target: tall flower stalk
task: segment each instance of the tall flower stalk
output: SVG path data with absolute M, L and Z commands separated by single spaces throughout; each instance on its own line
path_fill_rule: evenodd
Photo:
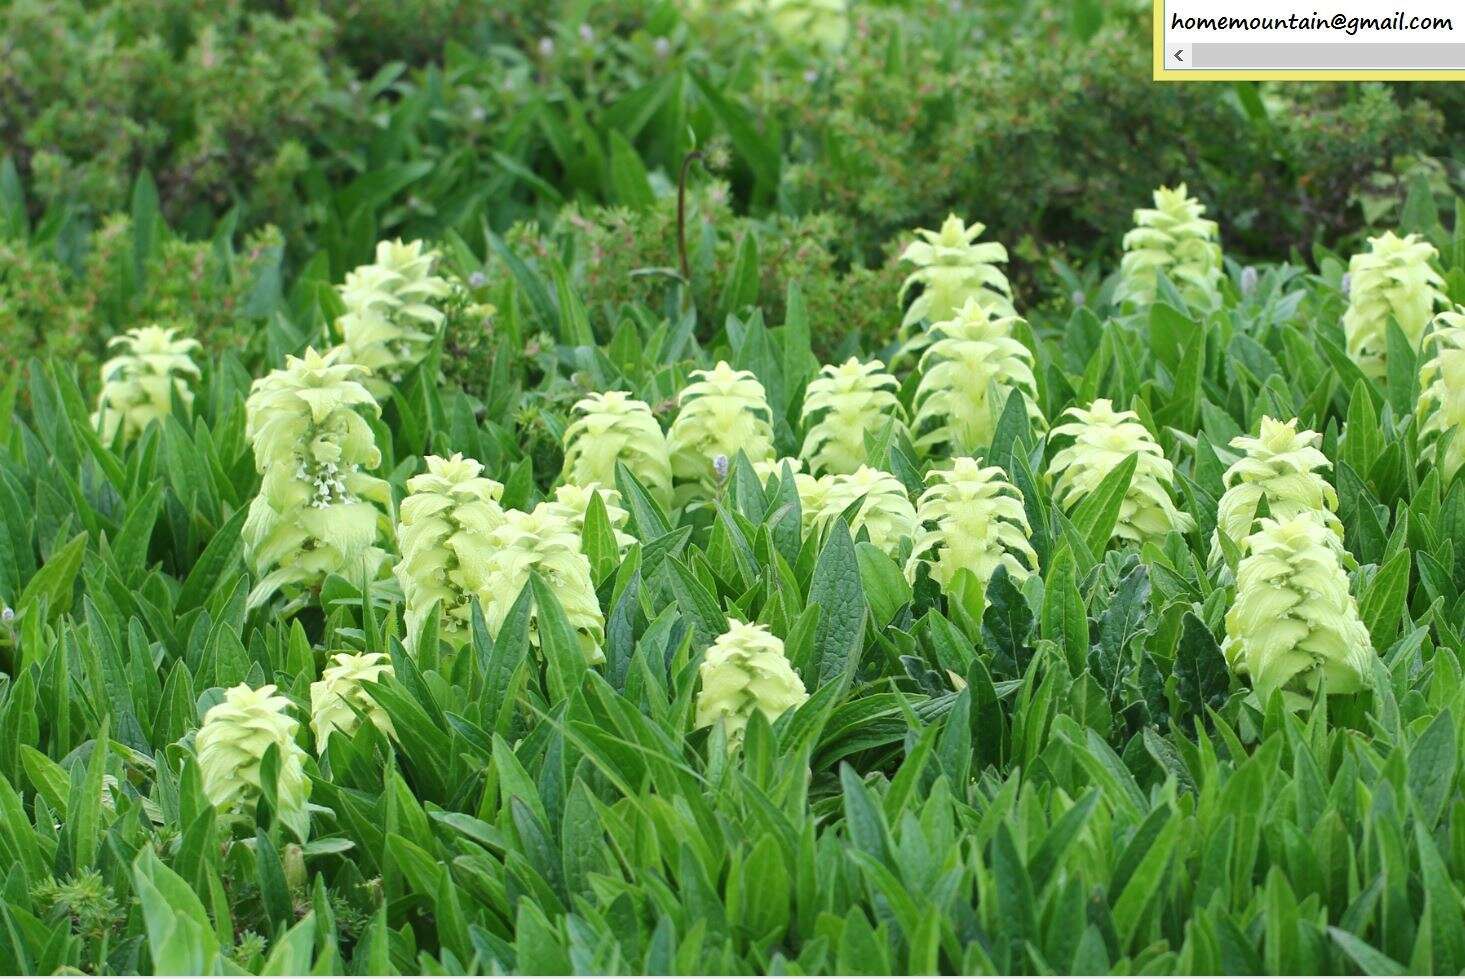
M 340 574 L 353 581 L 376 576 L 387 558 L 378 542 L 390 526 L 386 513 L 391 501 L 388 483 L 370 474 L 382 462 L 368 418 L 379 413 L 377 403 L 364 385 L 365 369 L 346 360 L 343 348 L 321 354 L 310 348 L 302 357 L 288 357 L 285 367 L 255 381 L 246 404 L 246 435 L 252 445 L 262 484 L 242 530 L 246 556 L 260 577 L 248 600 L 251 606 L 262 603 L 280 590 L 316 589 L 328 574 Z

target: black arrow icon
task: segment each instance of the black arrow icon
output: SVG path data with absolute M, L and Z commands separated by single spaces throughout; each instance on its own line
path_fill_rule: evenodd
M 1177 49 L 1174 53 L 1175 60 L 1178 62 L 1183 62 L 1183 49 Z

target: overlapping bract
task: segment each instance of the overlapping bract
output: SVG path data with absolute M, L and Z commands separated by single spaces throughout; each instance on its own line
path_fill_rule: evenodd
M 807 386 L 802 407 L 802 423 L 806 432 L 801 453 L 814 473 L 851 473 L 868 462 L 865 447 L 865 433 L 878 434 L 890 418 L 900 428 L 903 412 L 898 399 L 899 383 L 880 360 L 864 362 L 852 357 L 840 365 L 826 365 Z
M 394 735 L 393 725 L 388 715 L 370 696 L 363 684 L 396 675 L 389 660 L 384 653 L 355 654 L 343 652 L 334 656 L 320 678 L 311 684 L 311 729 L 315 736 L 318 754 L 325 752 L 330 734 L 334 731 L 350 736 L 360 724 L 359 710 L 383 733 Z
M 1070 510 L 1095 491 L 1108 475 L 1131 455 L 1137 456 L 1136 467 L 1123 500 L 1112 537 L 1135 543 L 1158 540 L 1173 531 L 1184 533 L 1194 529 L 1194 518 L 1176 508 L 1170 497 L 1174 477 L 1173 466 L 1133 411 L 1115 411 L 1109 399 L 1098 399 L 1087 409 L 1072 407 L 1064 415 L 1074 419 L 1053 429 L 1054 437 L 1072 437 L 1074 442 L 1054 455 L 1049 468 L 1055 479 L 1055 497 L 1061 507 Z
M 969 301 L 975 300 L 981 308 L 999 317 L 1016 317 L 1010 282 L 998 266 L 1007 262 L 1007 252 L 1001 242 L 977 242 L 986 229 L 979 221 L 969 225 L 953 214 L 948 216 L 939 230 L 916 229 L 919 240 L 909 244 L 900 258 L 917 266 L 901 286 L 901 302 L 912 288 L 920 286 L 921 292 L 906 310 L 901 329 L 902 338 L 910 336 L 921 321 L 938 322 L 952 318 Z
M 772 414 L 767 402 L 765 389 L 752 372 L 735 370 L 725 362 L 719 362 L 713 369 L 692 371 L 692 382 L 679 395 L 679 412 L 670 429 L 668 437 L 673 475 L 683 486 L 678 492 L 689 498 L 700 493 L 714 492 L 726 473 L 718 471 L 720 457 L 723 467 L 742 450 L 752 463 L 773 458 Z
M 1154 208 L 1138 208 L 1134 213 L 1135 227 L 1125 235 L 1120 281 L 1115 294 L 1115 302 L 1147 306 L 1156 301 L 1159 272 L 1163 272 L 1189 304 L 1206 308 L 1215 305 L 1219 297 L 1218 287 L 1222 274 L 1222 254 L 1218 239 L 1218 223 L 1203 217 L 1206 208 L 1188 194 L 1186 184 L 1173 189 L 1162 187 L 1154 192 Z
M 1265 499 L 1270 516 L 1280 522 L 1302 515 L 1314 515 L 1333 531 L 1341 545 L 1343 528 L 1336 514 L 1338 499 L 1335 488 L 1320 474 L 1332 466 L 1320 450 L 1322 434 L 1305 430 L 1299 432 L 1296 418 L 1285 423 L 1265 416 L 1260 422 L 1259 436 L 1237 436 L 1229 444 L 1245 454 L 1223 474 L 1226 488 L 1217 507 L 1217 531 L 1212 540 L 1211 562 L 1220 562 L 1222 555 L 1219 533 L 1223 533 L 1240 548 L 1250 536 L 1261 501 Z
M 967 457 L 955 459 L 950 469 L 932 471 L 917 506 L 918 534 L 905 570 L 907 578 L 914 584 L 922 567 L 928 568 L 930 577 L 944 588 L 949 588 L 960 571 L 969 571 L 984 587 L 998 566 L 1005 566 L 1013 579 L 1022 580 L 1038 568 L 1037 556 L 1029 542 L 1030 527 L 1020 492 L 1008 481 L 999 467 L 983 467 L 975 460 Z
M 426 458 L 427 471 L 407 481 L 408 496 L 401 502 L 398 535 L 402 558 L 393 571 L 403 590 L 408 641 L 415 641 L 425 617 L 437 602 L 442 614 L 438 637 L 458 647 L 470 637 L 471 599 L 476 596 L 485 604 L 491 532 L 505 520 L 499 502 L 503 485 L 481 475 L 482 465 L 457 453 L 449 459 L 432 456 Z
M 255 804 L 261 795 L 261 764 L 269 747 L 277 748 L 279 763 L 275 795 L 278 817 L 302 840 L 308 836 L 310 784 L 302 766 L 307 754 L 294 740 L 300 724 L 287 713 L 291 701 L 276 694 L 276 687 L 270 684 L 255 690 L 242 683 L 226 691 L 223 700 L 209 709 L 194 741 L 204 793 L 222 815 L 235 815 Z
M 920 359 L 920 379 L 913 399 L 915 447 L 928 454 L 943 446 L 952 454 L 973 453 L 989 445 L 1007 398 L 1012 391 L 1022 392 L 1029 417 L 1040 428 L 1046 424 L 1038 407 L 1032 352 L 1012 334 L 1018 320 L 1010 316 L 994 316 L 973 300 L 963 305 L 954 318 L 932 325 L 927 335 L 935 338 Z
M 1424 348 L 1428 359 L 1421 365 L 1419 378 L 1420 394 L 1417 413 L 1420 420 L 1420 433 L 1426 455 L 1440 470 L 1442 478 L 1448 483 L 1465 467 L 1465 307 L 1457 307 L 1437 316 Z
M 201 345 L 191 338 L 176 338 L 177 328 L 162 328 L 155 325 L 130 330 L 108 341 L 108 347 L 117 352 L 102 365 L 100 373 L 102 383 L 97 410 L 90 419 L 105 443 L 112 443 L 120 434 L 124 440 L 131 441 L 150 424 L 171 415 L 174 395 L 186 409 L 193 402 L 188 379 L 199 377 L 199 369 L 189 355 Z
M 849 519 L 850 535 L 857 535 L 862 528 L 867 532 L 871 544 L 888 554 L 894 554 L 902 538 L 914 538 L 916 530 L 916 513 L 903 483 L 892 474 L 866 466 L 862 466 L 852 474 L 833 474 L 820 478 L 822 485 L 815 493 L 819 498 L 819 509 L 814 519 L 817 527 L 821 529 L 828 526 L 859 500 L 859 505 Z
M 846 0 L 742 0 L 741 7 L 751 12 L 765 8 L 768 21 L 773 28 L 787 43 L 800 47 L 812 47 L 833 52 L 844 45 L 849 33 L 849 18 Z
M 764 626 L 728 619 L 728 628 L 706 651 L 700 670 L 701 688 L 696 703 L 695 726 L 701 728 L 723 723 L 730 749 L 741 744 L 749 720 L 756 710 L 771 723 L 786 711 L 807 701 L 808 696 L 803 683 L 785 656 L 783 642 Z
M 1317 516 L 1305 515 L 1282 521 L 1265 519 L 1245 543 L 1246 554 L 1237 569 L 1236 598 L 1226 617 L 1226 636 L 1222 651 L 1233 672 L 1246 676 L 1264 704 L 1276 690 L 1283 690 L 1294 707 L 1323 682 L 1329 694 L 1350 693 L 1364 689 L 1369 681 L 1374 653 L 1368 632 L 1361 620 L 1331 532 Z
M 832 484 L 831 476 L 815 477 L 803 471 L 801 459 L 787 457 L 782 459 L 761 461 L 753 464 L 754 470 L 760 481 L 766 485 L 771 476 L 782 479 L 785 463 L 789 468 L 800 503 L 801 531 L 805 537 L 818 532 L 822 525 L 825 503 Z
M 1391 231 L 1369 240 L 1369 250 L 1353 256 L 1349 264 L 1349 303 L 1343 319 L 1347 351 L 1363 373 L 1371 378 L 1382 379 L 1387 375 L 1388 325 L 1392 317 L 1411 346 L 1416 350 L 1437 307 L 1448 303 L 1441 289 L 1443 281 L 1431 264 L 1438 254 L 1433 245 L 1413 234 L 1400 238 Z
M 366 384 L 377 398 L 384 398 L 405 373 L 424 359 L 446 317 L 442 307 L 453 292 L 450 282 L 434 272 L 439 253 L 426 248 L 422 241 L 404 242 L 397 240 L 378 242 L 374 263 L 360 266 L 347 275 L 339 293 L 347 311 L 337 322 L 350 358 L 372 372 Z
M 565 430 L 563 476 L 566 483 L 616 487 L 616 463 L 623 463 L 664 507 L 670 507 L 672 500 L 672 468 L 667 440 L 648 405 L 621 390 L 591 394 L 573 405 L 578 418 Z
M 249 600 L 256 605 L 283 587 L 317 587 L 328 573 L 337 573 L 358 582 L 364 572 L 374 577 L 386 558 L 377 544 L 391 496 L 386 482 L 369 474 L 382 460 L 366 417 L 380 410 L 364 383 L 366 369 L 346 360 L 343 348 L 321 354 L 309 348 L 303 357 L 288 357 L 285 367 L 255 381 L 246 404 L 246 432 L 263 482 L 242 530 L 247 556 L 261 578 Z
M 581 548 L 580 539 L 563 515 L 548 504 L 541 504 L 529 513 L 506 509 L 503 521 L 489 533 L 489 552 L 483 577 L 486 602 L 484 606 L 485 622 L 491 634 L 496 638 L 516 600 L 535 571 L 543 578 L 562 607 L 570 626 L 576 631 L 583 654 L 590 663 L 603 662 L 604 622 L 592 579 L 590 565 Z M 538 645 L 538 609 L 531 613 L 530 641 Z
M 598 493 L 604 506 L 608 522 L 616 541 L 619 552 L 623 555 L 635 539 L 625 531 L 630 515 L 621 505 L 621 497 L 617 491 L 598 484 L 581 485 L 572 483 L 566 483 L 556 488 L 553 501 L 547 501 L 544 505 L 565 520 L 573 533 L 578 537 L 582 537 L 586 518 L 593 496 Z

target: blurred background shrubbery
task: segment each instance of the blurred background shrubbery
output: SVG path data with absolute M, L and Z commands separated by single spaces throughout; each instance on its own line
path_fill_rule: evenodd
M 698 314 L 716 316 L 738 295 L 776 314 L 791 278 L 799 281 L 824 353 L 889 335 L 897 321 L 895 257 L 914 226 L 935 227 L 949 210 L 983 223 L 1012 248 L 1019 299 L 1028 302 L 1099 255 L 1108 255 L 1155 184 L 1184 181 L 1223 221 L 1227 255 L 1281 258 L 1320 244 L 1347 249 L 1368 226 L 1394 222 L 1410 188 L 1422 178 L 1444 198 L 1457 182 L 1465 98 L 1454 86 L 1153 84 L 1148 2 L 1130 0 L 912 0 L 851 4 L 846 18 L 811 0 L 495 0 L 10 0 L 0 41 L 0 311 L 0 341 L 11 359 L 46 346 L 85 360 L 113 333 L 144 320 L 182 321 L 211 348 L 236 344 L 286 303 L 286 284 L 335 282 L 384 236 L 452 236 L 506 277 L 514 274 L 493 242 L 547 273 L 561 266 L 592 311 L 634 301 L 658 307 L 681 272 L 676 198 L 687 159 L 686 263 Z

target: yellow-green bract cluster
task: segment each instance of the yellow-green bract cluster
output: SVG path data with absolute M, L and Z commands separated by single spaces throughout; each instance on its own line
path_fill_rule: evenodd
M 394 570 L 404 595 L 409 636 L 414 639 L 435 603 L 442 613 L 439 637 L 458 647 L 470 638 L 472 599 L 480 601 L 489 635 L 496 637 L 532 574 L 538 572 L 553 590 L 590 661 L 602 660 L 603 622 L 588 561 L 582 549 L 581 529 L 591 493 L 599 492 L 614 530 L 625 518 L 612 493 L 593 487 L 564 486 L 556 500 L 543 502 L 528 513 L 499 506 L 502 485 L 481 476 L 482 466 L 474 460 L 456 456 L 450 459 L 427 457 L 427 472 L 408 480 L 409 496 L 402 502 L 399 532 L 403 556 Z M 537 610 L 532 612 L 530 638 L 537 644 Z
M 764 626 L 729 619 L 727 630 L 707 649 L 700 669 L 701 689 L 696 704 L 695 724 L 699 728 L 723 724 L 729 748 L 741 744 L 748 722 L 756 710 L 771 723 L 786 711 L 807 701 L 808 696 L 803 683 L 784 655 L 784 643 Z
M 226 690 L 222 701 L 209 709 L 194 741 L 204 793 L 222 815 L 245 813 L 261 796 L 261 764 L 269 747 L 276 747 L 279 759 L 275 797 L 279 818 L 302 840 L 308 837 L 310 784 L 302 766 L 307 754 L 294 740 L 300 724 L 289 715 L 290 700 L 276 695 L 273 684 L 256 689 L 242 684 Z
M 999 467 L 983 467 L 972 458 L 958 458 L 949 469 L 932 471 L 928 477 L 928 486 L 918 501 L 917 518 L 920 529 L 905 571 L 908 578 L 914 584 L 920 568 L 927 567 L 931 578 L 944 588 L 949 588 L 960 571 L 969 571 L 984 588 L 999 565 L 1005 567 L 1014 579 L 1024 579 L 1037 569 L 1037 557 L 1029 542 L 1030 527 L 1020 492 L 1008 481 Z
M 102 383 L 97 410 L 91 419 L 105 443 L 111 443 L 120 435 L 124 440 L 131 441 L 153 422 L 161 420 L 172 412 L 174 397 L 186 409 L 193 403 L 188 379 L 198 377 L 200 371 L 189 355 L 200 346 L 196 340 L 176 337 L 177 329 L 154 326 L 130 330 L 107 343 L 116 353 L 102 365 L 100 373 Z
M 851 473 L 868 462 L 865 444 L 865 434 L 878 435 L 889 419 L 902 431 L 903 410 L 898 399 L 899 383 L 880 360 L 862 362 L 852 357 L 840 365 L 825 365 L 818 376 L 809 382 L 803 399 L 802 422 L 806 432 L 801 454 L 814 473 Z
M 310 727 L 316 739 L 317 753 L 324 753 L 331 733 L 336 731 L 349 736 L 359 727 L 361 715 L 365 715 L 376 728 L 389 735 L 395 734 L 390 717 L 370 696 L 363 684 L 367 682 L 380 682 L 382 678 L 394 676 L 394 669 L 384 653 L 355 654 L 342 652 L 334 656 L 320 678 L 310 686 L 311 716 Z
M 752 463 L 769 459 L 773 456 L 772 414 L 767 402 L 765 389 L 752 372 L 734 369 L 725 362 L 720 362 L 711 370 L 692 371 L 693 381 L 679 395 L 679 412 L 668 433 L 672 473 L 679 485 L 678 495 L 684 502 L 701 494 L 713 495 L 727 476 L 729 463 L 742 450 Z
M 971 301 L 995 317 L 1016 317 L 1010 282 L 998 266 L 1007 262 L 1007 251 L 1000 242 L 977 242 L 986 227 L 979 223 L 967 225 L 955 215 L 949 215 L 939 230 L 917 229 L 918 240 L 907 247 L 900 258 L 918 267 L 904 282 L 900 295 L 901 302 L 915 288 L 920 290 L 907 309 L 901 326 L 900 337 L 904 344 L 901 357 L 917 355 L 929 340 L 919 332 L 921 322 L 937 323 L 952 319 Z
M 350 359 L 372 372 L 366 384 L 377 398 L 384 398 L 405 372 L 422 361 L 446 319 L 442 307 L 453 291 L 449 281 L 434 272 L 439 255 L 417 240 L 407 243 L 398 240 L 378 242 L 374 263 L 360 266 L 348 274 L 339 292 L 347 311 L 337 322 Z
M 975 300 L 968 300 L 952 319 L 933 324 L 927 335 L 934 338 L 919 360 L 920 379 L 914 397 L 916 447 L 929 455 L 944 447 L 946 454 L 968 454 L 988 447 L 1010 392 L 1021 392 L 1031 421 L 1040 428 L 1046 424 L 1038 407 L 1032 353 L 1013 335 L 1017 317 L 993 315 Z
M 1465 467 L 1465 307 L 1458 307 L 1437 317 L 1426 344 L 1427 359 L 1420 368 L 1419 382 L 1421 391 L 1418 408 L 1420 431 L 1428 458 L 1440 469 L 1442 478 L 1448 483 Z
M 1390 232 L 1369 240 L 1369 251 L 1353 255 L 1349 265 L 1348 307 L 1343 319 L 1347 350 L 1364 374 L 1379 380 L 1387 375 L 1388 325 L 1392 317 L 1413 349 L 1417 349 L 1436 308 L 1447 301 L 1440 288 L 1444 282 L 1430 264 L 1438 255 L 1433 246 L 1413 234 L 1401 238 Z
M 342 347 L 321 354 L 310 348 L 302 357 L 288 357 L 285 367 L 255 381 L 246 403 L 246 434 L 253 447 L 256 467 L 263 477 L 260 492 L 252 504 L 243 531 L 246 554 L 261 578 L 250 596 L 250 605 L 264 601 L 281 588 L 316 588 L 329 573 L 341 574 L 351 580 L 374 579 L 387 557 L 377 542 L 389 525 L 385 511 L 392 503 L 387 483 L 369 473 L 382 461 L 367 417 L 378 414 L 378 404 L 364 385 L 367 370 L 346 360 Z
M 1216 222 L 1204 218 L 1205 208 L 1196 199 L 1189 197 L 1186 186 L 1182 184 L 1173 189 L 1162 187 L 1154 191 L 1154 208 L 1138 208 L 1134 214 L 1136 227 L 1127 233 L 1123 241 L 1125 252 L 1121 265 L 1121 279 L 1115 294 L 1115 302 L 1147 306 L 1156 301 L 1159 275 L 1162 271 L 1188 303 L 1205 309 L 1215 305 L 1219 298 L 1218 286 L 1222 275 L 1222 257 Z
M 565 431 L 563 477 L 566 482 L 584 486 L 614 487 L 616 483 L 616 463 L 624 464 L 664 508 L 670 508 L 672 501 L 672 472 L 668 442 L 649 406 L 621 390 L 591 394 L 573 405 L 578 418 Z
M 496 636 L 533 572 L 541 575 L 563 608 L 566 618 L 578 637 L 582 652 L 590 663 L 603 662 L 604 623 L 588 561 L 582 550 L 581 539 L 555 505 L 541 502 L 532 512 L 505 510 L 503 522 L 489 534 L 489 549 L 485 577 L 485 620 L 491 634 Z M 538 645 L 538 609 L 531 615 L 530 641 Z
M 1284 521 L 1300 515 L 1311 515 L 1322 521 L 1335 535 L 1341 548 L 1343 529 L 1337 517 L 1338 494 L 1322 475 L 1331 465 L 1320 449 L 1322 434 L 1310 431 L 1298 431 L 1296 418 L 1286 423 L 1264 416 L 1258 436 L 1238 436 L 1229 443 L 1244 454 L 1222 477 L 1226 488 L 1217 506 L 1217 532 L 1213 535 L 1211 557 L 1213 564 L 1222 560 L 1221 533 L 1239 547 L 1245 546 L 1261 503 L 1265 500 L 1270 517 Z
M 487 595 L 489 534 L 505 520 L 498 502 L 504 488 L 498 482 L 481 476 L 482 465 L 457 453 L 448 459 L 428 455 L 425 461 L 427 471 L 407 481 L 408 494 L 400 506 L 398 537 L 403 559 L 393 568 L 405 600 L 405 623 L 409 640 L 415 642 L 423 621 L 436 602 L 441 611 L 440 637 L 456 646 L 464 644 L 469 635 L 472 597 Z
M 1173 465 L 1165 458 L 1163 452 L 1133 411 L 1116 411 L 1108 399 L 1098 399 L 1088 408 L 1071 407 L 1064 415 L 1074 420 L 1055 427 L 1053 436 L 1073 438 L 1072 444 L 1055 454 L 1050 464 L 1057 503 L 1066 509 L 1074 507 L 1096 491 L 1105 478 L 1131 455 L 1138 457 L 1136 467 L 1123 500 L 1112 536 L 1135 544 L 1159 540 L 1171 532 L 1186 533 L 1195 528 L 1192 516 L 1177 509 L 1170 498 L 1174 477 Z
M 1246 555 L 1237 569 L 1236 597 L 1226 617 L 1225 657 L 1235 673 L 1246 675 L 1264 704 L 1276 690 L 1283 690 L 1290 704 L 1297 706 L 1322 684 L 1332 695 L 1362 690 L 1370 675 L 1373 652 L 1369 633 L 1361 621 L 1331 530 L 1316 516 L 1303 515 L 1284 520 L 1261 519 L 1259 529 L 1244 541 Z

